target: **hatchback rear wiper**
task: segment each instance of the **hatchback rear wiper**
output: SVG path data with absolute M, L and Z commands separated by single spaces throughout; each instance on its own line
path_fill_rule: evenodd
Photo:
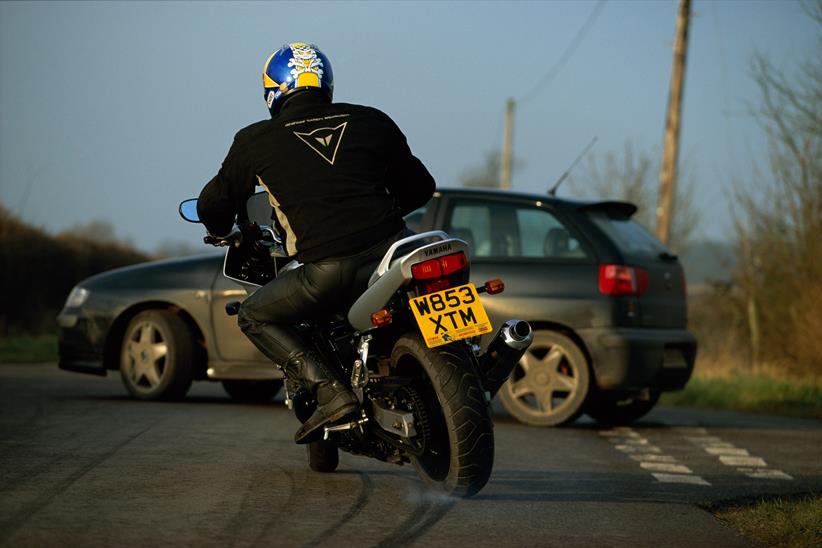
M 659 254 L 659 258 L 663 260 L 664 261 L 670 262 L 678 260 L 678 256 L 667 251 L 664 251 Z

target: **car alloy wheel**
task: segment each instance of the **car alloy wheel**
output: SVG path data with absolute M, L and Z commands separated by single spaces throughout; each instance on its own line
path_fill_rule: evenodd
M 555 331 L 537 330 L 534 334 L 534 341 L 514 369 L 509 379 L 501 389 L 499 394 L 502 405 L 509 413 L 520 421 L 533 426 L 554 426 L 573 421 L 581 414 L 590 386 L 590 375 L 586 358 L 578 347 L 570 338 Z
M 138 399 L 176 399 L 184 396 L 191 384 L 195 350 L 194 342 L 188 327 L 180 317 L 167 310 L 149 310 L 138 314 L 128 323 L 122 343 L 120 369 L 123 382 L 131 394 Z

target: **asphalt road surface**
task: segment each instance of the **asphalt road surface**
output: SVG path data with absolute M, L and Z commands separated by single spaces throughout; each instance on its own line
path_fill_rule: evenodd
M 129 400 L 116 374 L 101 378 L 59 371 L 54 365 L 0 365 L 0 545 L 15 546 L 591 546 L 748 546 L 747 542 L 698 505 L 751 495 L 822 491 L 822 422 L 732 413 L 660 408 L 630 429 L 604 429 L 584 420 L 569 428 L 541 429 L 524 426 L 501 414 L 496 417 L 496 461 L 491 480 L 482 492 L 470 500 L 455 500 L 426 492 L 411 466 L 400 467 L 342 453 L 338 472 L 320 475 L 307 469 L 305 449 L 291 442 L 298 423 L 281 403 L 250 405 L 232 403 L 215 383 L 196 383 L 184 403 L 148 403 Z

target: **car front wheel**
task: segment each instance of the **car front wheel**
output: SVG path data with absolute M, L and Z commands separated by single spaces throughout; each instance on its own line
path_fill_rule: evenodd
M 148 310 L 137 314 L 129 323 L 126 329 L 121 348 L 120 371 L 124 384 L 133 397 L 145 400 L 172 400 L 184 397 L 192 382 L 195 357 L 195 342 L 188 327 L 180 317 L 169 311 L 163 310 Z
M 509 379 L 499 391 L 500 400 L 504 408 L 514 417 L 524 423 L 535 426 L 556 426 L 573 421 L 581 414 L 587 397 L 590 385 L 589 369 L 585 356 L 576 344 L 568 337 L 558 332 L 547 330 L 536 330 L 534 334 L 534 341 L 515 367 Z

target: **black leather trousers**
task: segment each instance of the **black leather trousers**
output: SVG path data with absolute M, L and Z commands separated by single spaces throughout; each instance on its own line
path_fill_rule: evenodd
M 245 299 L 239 310 L 238 323 L 243 332 L 260 351 L 276 364 L 283 365 L 296 353 L 310 350 L 308 344 L 291 325 L 304 321 L 321 319 L 337 313 L 345 314 L 356 299 L 367 287 L 368 279 L 392 243 L 411 232 L 403 231 L 394 236 L 354 255 L 328 259 L 303 265 L 296 269 L 283 273 Z

